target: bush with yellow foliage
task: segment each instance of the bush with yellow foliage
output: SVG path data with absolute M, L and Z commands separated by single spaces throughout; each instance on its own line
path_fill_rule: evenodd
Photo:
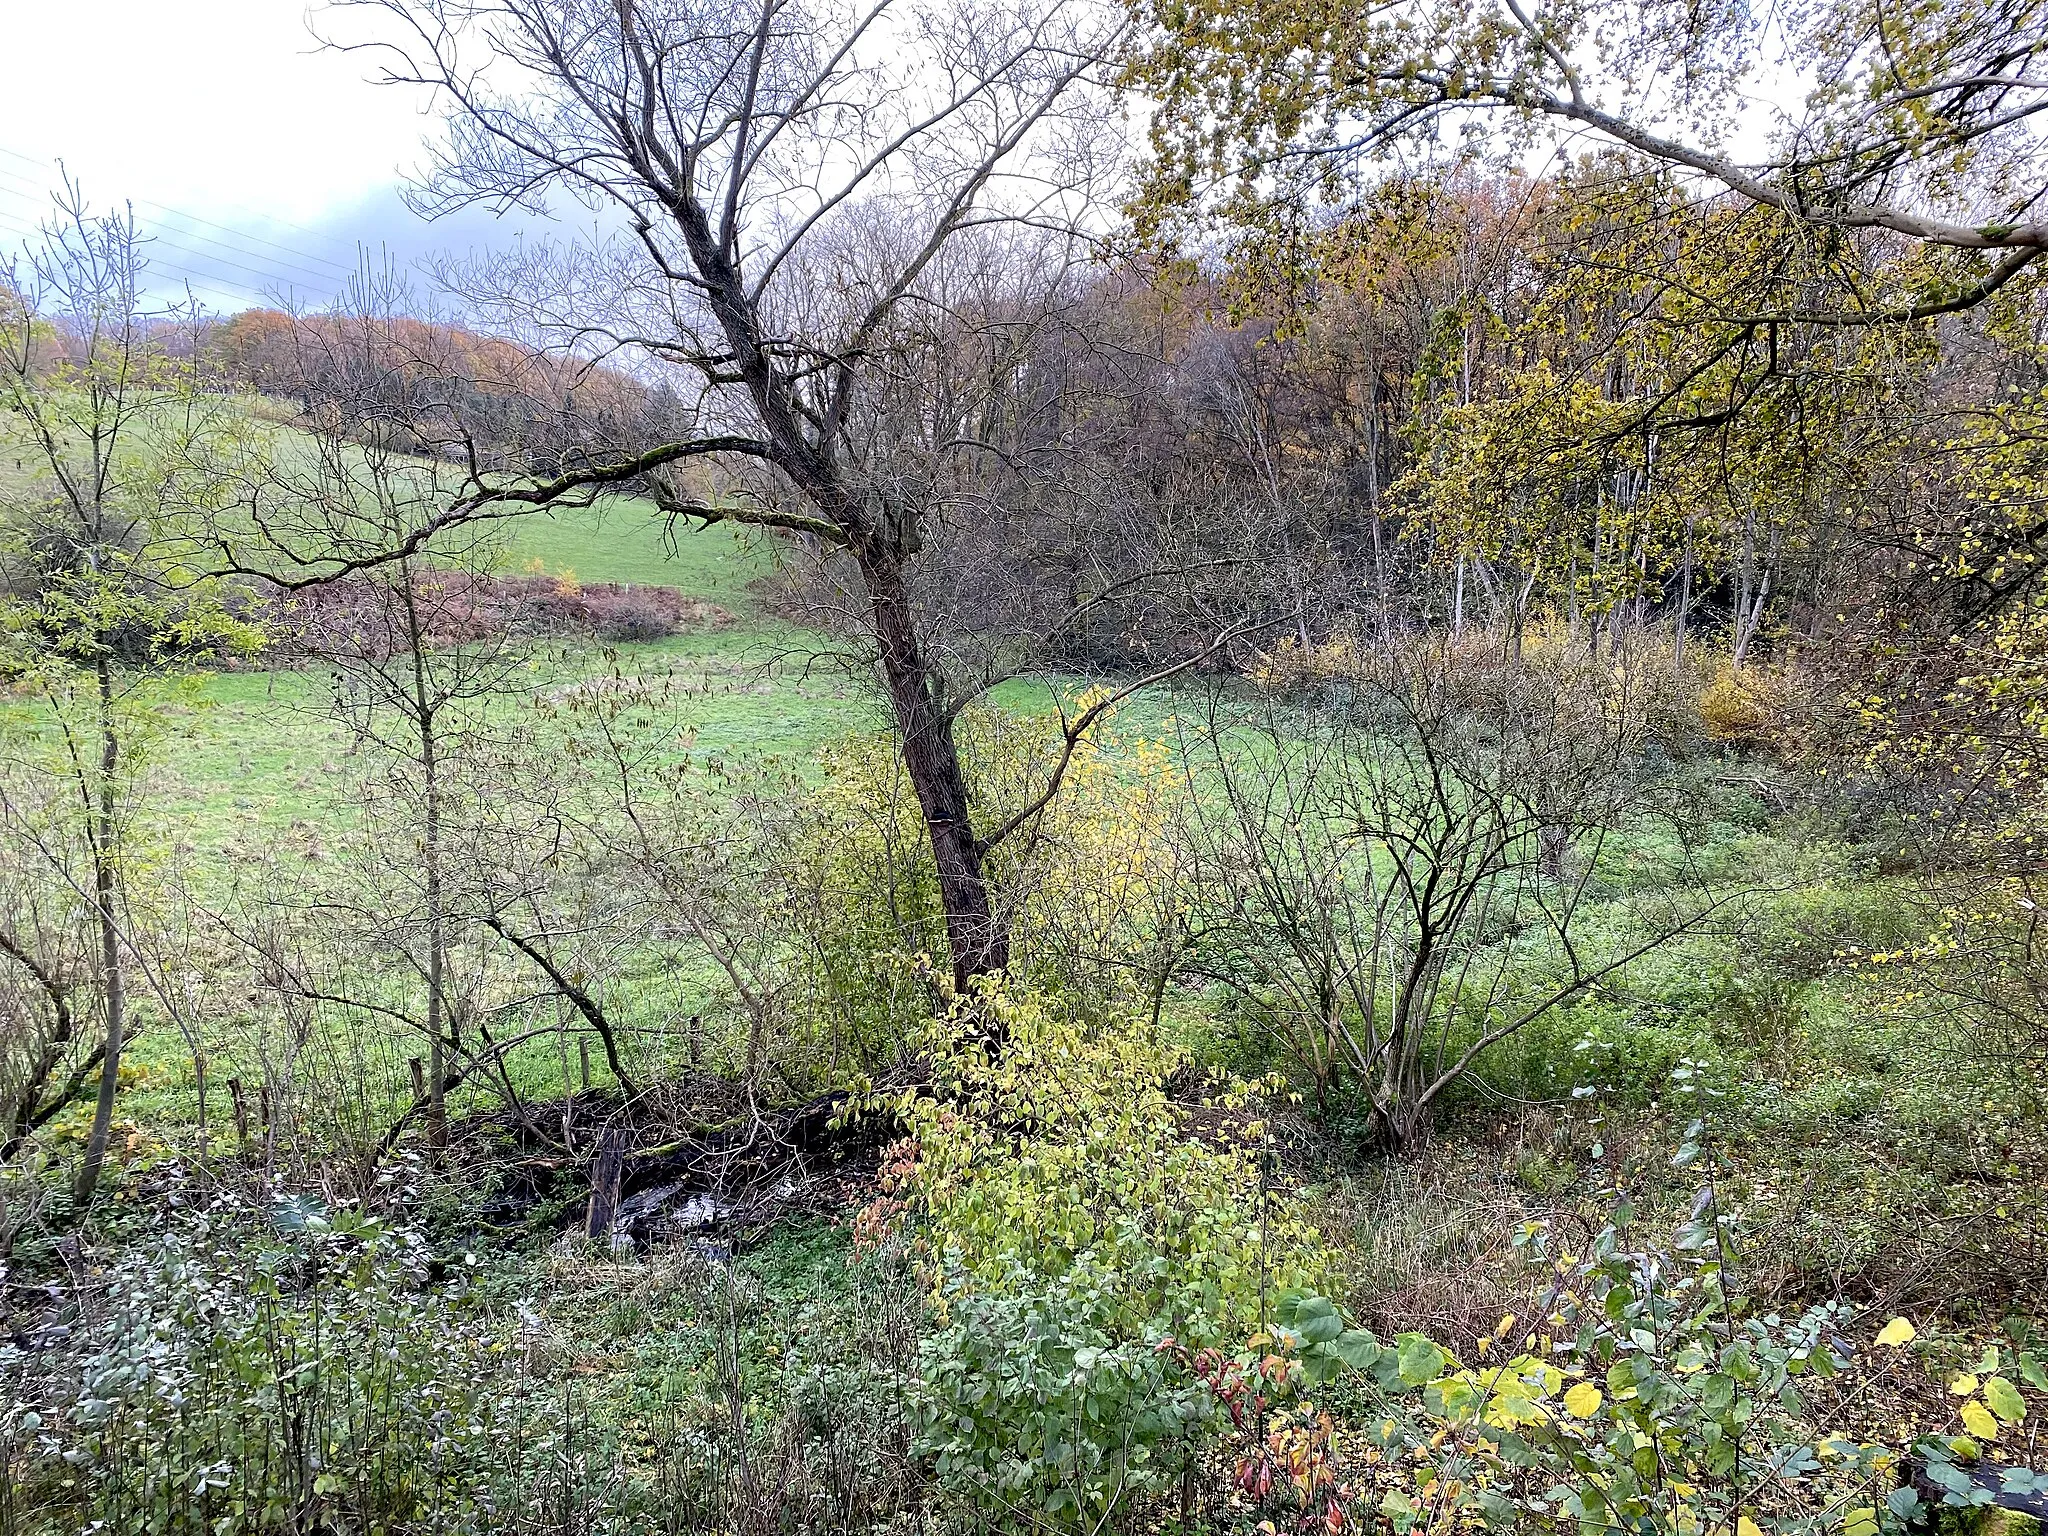
M 888 1101 L 915 1145 L 901 1221 L 932 1276 L 937 1327 L 921 1348 L 920 1436 L 946 1487 L 985 1515 L 1002 1512 L 1033 1528 L 1099 1530 L 1121 1510 L 1173 1484 L 1205 1442 L 1214 1403 L 1176 1347 L 1225 1345 L 1252 1335 L 1280 1294 L 1320 1282 L 1329 1266 L 1316 1230 L 1273 1184 L 1261 1150 L 1264 1128 L 1243 1085 L 1223 1085 L 1200 1115 L 1167 1095 L 1179 1058 L 1143 1018 L 1078 1009 L 1057 998 L 993 985 L 939 1024 L 930 1088 Z

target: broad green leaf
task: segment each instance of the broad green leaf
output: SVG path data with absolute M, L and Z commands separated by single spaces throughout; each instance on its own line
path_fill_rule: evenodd
M 1326 1347 L 1332 1357 L 1357 1370 L 1370 1370 L 1382 1353 L 1381 1345 L 1371 1332 L 1361 1329 L 1348 1329 L 1330 1341 Z
M 2026 1415 L 2026 1406 L 2020 1392 L 2004 1377 L 1995 1377 L 1985 1383 L 1983 1393 L 1986 1404 L 1999 1419 L 2010 1425 L 2023 1421 Z
M 1296 1325 L 1304 1341 L 1311 1344 L 1322 1344 L 1337 1339 L 1343 1331 L 1342 1319 L 1325 1302 L 1323 1311 L 1312 1314 L 1304 1313 L 1298 1319 Z
M 1704 1377 L 1700 1384 L 1701 1403 L 1707 1414 L 1718 1415 L 1724 1413 L 1733 1405 L 1735 1397 L 1735 1384 L 1732 1378 L 1723 1373 L 1716 1372 Z
M 1436 1344 L 1421 1334 L 1408 1333 L 1399 1336 L 1398 1370 L 1402 1381 L 1411 1386 L 1420 1386 L 1442 1375 L 1447 1357 Z

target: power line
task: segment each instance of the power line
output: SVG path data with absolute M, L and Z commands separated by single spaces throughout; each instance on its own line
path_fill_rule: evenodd
M 169 239 L 166 243 L 191 255 L 212 259 L 275 279 L 285 271 L 297 272 L 304 277 L 324 284 L 335 281 L 337 273 L 343 270 L 334 263 L 335 272 L 316 271 L 312 268 L 282 261 L 270 255 L 174 226 L 146 226 L 152 239 L 163 240 L 165 229 L 194 244 Z M 44 189 L 20 190 L 33 186 L 26 180 L 0 168 L 0 183 L 10 181 L 18 183 L 15 187 L 0 184 L 0 194 L 32 202 Z M 226 252 L 247 259 L 238 263 L 215 253 Z
M 175 262 L 159 260 L 145 254 L 144 260 L 148 269 L 172 272 L 217 291 L 236 294 L 267 302 L 271 296 L 266 291 L 251 284 L 213 272 L 195 269 Z M 38 238 L 41 230 L 0 214 L 0 229 L 6 229 L 27 240 Z M 280 282 L 279 286 L 288 289 L 292 286 L 289 282 Z
M 145 251 L 142 258 L 146 271 L 175 273 L 213 288 L 266 300 L 269 295 L 262 287 L 215 270 L 208 270 L 161 258 Z M 41 232 L 33 227 L 0 216 L 0 226 L 12 227 L 13 232 L 27 240 L 34 240 Z M 191 253 L 201 262 L 218 260 L 201 254 Z M 279 280 L 278 286 L 289 289 L 294 286 L 287 280 Z M 234 263 L 216 262 L 220 266 L 230 266 Z M 260 277 L 272 274 L 256 273 Z
M 292 285 L 291 273 L 323 285 L 336 281 L 330 274 L 280 263 L 265 262 L 261 254 L 218 242 L 207 242 L 215 247 L 189 245 L 167 237 L 161 230 L 145 227 L 141 234 L 143 240 L 203 261 L 249 273 L 254 276 Z M 238 262 L 222 254 L 222 250 L 250 258 L 248 262 Z M 0 186 L 0 195 L 26 196 L 5 186 Z
M 295 255 L 345 274 L 354 271 L 353 267 L 293 248 L 251 233 L 220 224 L 146 199 L 136 199 L 139 204 L 153 208 L 189 223 L 202 225 L 261 244 L 291 255 Z
M 267 213 L 261 215 L 266 221 L 322 242 L 339 247 L 346 243 L 329 234 Z M 0 146 L 0 154 L 45 171 L 55 170 L 59 168 L 54 162 L 43 160 Z M 145 203 L 162 211 L 177 214 L 182 217 L 195 217 L 175 208 L 148 200 L 138 198 L 131 201 Z
M 348 275 L 356 269 L 353 263 L 345 263 L 274 240 L 249 230 L 224 224 L 151 199 L 134 198 L 134 204 L 151 208 L 177 219 L 216 230 L 242 241 L 310 261 L 338 275 Z M 343 243 L 335 237 L 264 214 L 269 221 L 340 249 Z M 254 259 L 277 261 L 261 252 L 210 239 L 193 231 L 181 231 L 196 240 L 222 246 Z M 52 164 L 1 146 L 0 155 L 45 171 L 57 169 Z M 0 175 L 30 185 L 26 179 L 1 170 Z M 47 185 L 35 187 L 38 192 L 47 192 Z M 307 272 L 309 276 L 326 276 Z M 278 263 L 289 267 L 293 263 Z

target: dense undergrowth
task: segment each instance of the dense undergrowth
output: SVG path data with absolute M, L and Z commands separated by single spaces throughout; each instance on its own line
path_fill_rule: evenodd
M 402 923 L 277 931 L 259 921 L 284 879 L 337 892 L 312 911 L 374 912 L 360 885 L 402 804 L 353 778 L 320 810 L 318 857 L 243 850 L 191 885 L 216 924 L 185 960 L 231 1008 L 204 1014 L 205 1130 L 190 1030 L 153 1002 L 122 1095 L 114 1175 L 82 1221 L 67 1188 L 87 1106 L 52 1119 L 9 1166 L 0 1531 L 255 1532 L 1468 1529 L 1877 1533 L 2030 1481 L 2043 1394 L 2048 1145 L 2029 1057 L 1992 1049 L 1954 1007 L 1927 1007 L 1901 957 L 1927 938 L 1926 881 L 1891 816 L 1814 783 L 1786 754 L 1713 740 L 1708 720 L 1661 696 L 1613 729 L 1628 796 L 1497 871 L 1487 921 L 1445 930 L 1463 965 L 1411 1019 L 1418 1061 L 1455 1059 L 1531 998 L 1550 999 L 1445 1081 L 1417 1138 L 1393 1148 L 1366 1076 L 1311 1011 L 1317 964 L 1354 966 L 1338 1024 L 1391 995 L 1363 969 L 1409 930 L 1354 925 L 1358 893 L 1385 891 L 1386 855 L 1298 837 L 1312 787 L 1345 786 L 1352 818 L 1396 816 L 1381 737 L 1343 743 L 1300 780 L 1292 685 L 1193 690 L 1104 722 L 1035 835 L 1007 858 L 1015 962 L 1004 984 L 957 999 L 930 962 L 938 919 L 923 847 L 887 741 L 843 736 L 804 762 L 697 751 L 675 732 L 675 677 L 590 661 L 489 746 L 521 810 L 477 804 L 463 844 L 484 873 L 505 822 L 545 807 L 568 849 L 504 900 L 479 872 L 454 909 L 524 916 L 601 1006 L 630 1095 L 587 1021 L 506 952 L 456 945 L 471 1020 L 515 1041 L 449 1094 L 450 1145 L 417 1113 L 406 1026 Z M 592 1145 L 615 1122 L 639 1145 L 743 1134 L 766 1109 L 842 1088 L 844 1121 L 893 1142 L 880 1167 L 785 1208 L 831 1212 L 620 1244 L 581 1235 Z M 1314 931 L 1285 932 L 1215 825 L 1250 784 L 1288 787 L 1292 867 L 1331 882 Z M 977 784 L 994 799 L 1045 761 L 1043 720 L 993 709 L 970 722 Z M 1492 777 L 1488 661 L 1445 750 L 1468 793 L 1538 801 L 1544 787 Z M 354 981 L 346 995 L 252 984 L 229 956 L 254 955 Z M 1224 930 L 1269 947 L 1235 969 L 1207 945 Z

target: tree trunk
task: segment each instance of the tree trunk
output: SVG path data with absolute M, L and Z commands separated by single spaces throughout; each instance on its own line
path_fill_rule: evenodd
M 621 1197 L 626 1133 L 621 1127 L 611 1126 L 602 1131 L 591 1177 L 591 1189 L 586 1217 L 586 1235 L 594 1240 L 607 1237 L 617 1213 Z
M 422 859 L 428 935 L 427 976 L 427 1031 L 429 1039 L 429 1142 L 437 1151 L 447 1143 L 445 1089 L 450 1016 L 446 1003 L 446 935 L 441 857 L 440 792 L 436 707 L 429 690 L 423 651 L 429 640 L 417 610 L 409 562 L 401 566 L 401 588 L 412 658 L 414 723 L 418 733 L 424 798 Z
M 869 596 L 882 669 L 901 737 L 904 763 L 929 833 L 952 960 L 954 989 L 964 995 L 975 977 L 1003 972 L 1008 964 L 1008 935 L 994 912 L 983 864 L 982 850 L 971 825 L 967 793 L 950 716 L 940 706 L 916 630 L 898 558 L 861 551 L 859 556 Z
M 1368 499 L 1373 545 L 1373 561 L 1381 639 L 1383 643 L 1391 643 L 1388 576 L 1385 557 L 1381 490 L 1380 403 L 1381 377 L 1375 365 L 1367 413 L 1368 435 Z
M 1674 630 L 1674 644 L 1673 661 L 1675 671 L 1682 671 L 1684 665 L 1689 611 L 1692 603 L 1693 569 L 1693 518 L 1689 514 L 1684 525 L 1680 595 Z
M 101 753 L 97 803 L 89 826 L 93 867 L 95 911 L 101 951 L 105 1021 L 100 1077 L 93 1121 L 75 1187 L 75 1206 L 81 1211 L 90 1204 L 103 1167 L 118 1086 L 120 1061 L 125 1040 L 125 970 L 121 954 L 117 912 L 119 877 L 116 838 L 118 808 L 116 778 L 120 745 L 115 725 L 111 659 L 102 656 L 96 665 Z

